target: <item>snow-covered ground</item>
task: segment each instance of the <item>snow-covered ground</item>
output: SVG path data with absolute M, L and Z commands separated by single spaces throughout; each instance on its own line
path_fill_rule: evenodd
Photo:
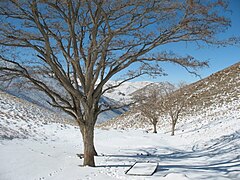
M 95 136 L 95 140 L 96 148 L 99 154 L 96 158 L 96 167 L 81 167 L 83 161 L 75 154 L 82 153 L 82 145 L 80 132 L 78 128 L 63 121 L 58 122 L 60 117 L 50 112 L 29 103 L 0 92 L 0 94 L 0 180 L 41 180 L 50 179 L 63 180 L 67 179 L 76 180 L 106 180 L 125 179 L 129 180 L 148 179 L 171 179 L 175 180 L 192 179 L 213 179 L 228 180 L 240 179 L 240 141 L 239 110 L 236 104 L 236 109 L 232 108 L 230 113 L 224 107 L 212 109 L 209 113 L 210 116 L 189 117 L 188 121 L 179 123 L 175 136 L 171 136 L 167 128 L 159 129 L 159 133 L 155 134 L 142 130 L 132 130 L 96 129 Z M 159 164 L 157 170 L 153 176 L 132 176 L 124 174 L 128 168 L 136 162 L 156 162 Z
M 82 145 L 78 129 L 68 126 L 62 129 L 56 124 L 52 125 L 46 125 L 45 131 L 49 137 L 48 139 L 26 139 L 2 140 L 0 147 L 0 159 L 1 163 L 0 170 L 0 179 L 5 180 L 49 179 L 74 179 L 98 179 L 96 180 L 115 179 L 215 179 L 240 179 L 240 174 L 239 139 L 240 135 L 239 131 L 219 138 L 212 141 L 204 142 L 204 146 L 198 146 L 198 144 L 190 144 L 194 139 L 177 136 L 172 137 L 167 134 L 160 133 L 158 134 L 147 133 L 140 130 L 123 131 L 115 130 L 96 130 L 96 146 L 100 156 L 96 157 L 96 167 L 94 168 L 81 166 L 83 160 L 78 158 L 75 153 L 81 153 Z M 157 171 L 153 176 L 149 177 L 131 176 L 125 175 L 125 171 L 136 161 L 143 162 L 158 162 L 159 164 Z

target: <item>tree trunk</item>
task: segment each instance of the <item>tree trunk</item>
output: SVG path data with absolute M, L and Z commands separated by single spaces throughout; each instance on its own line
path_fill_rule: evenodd
M 157 129 L 156 124 L 153 124 L 154 129 L 153 132 L 153 133 L 157 133 Z
M 175 127 L 176 123 L 174 122 L 172 122 L 172 127 L 171 136 L 174 136 L 175 132 Z
M 93 144 L 94 152 L 94 156 L 98 156 L 97 152 L 95 148 L 94 141 L 94 135 L 93 138 Z M 85 138 L 84 137 L 84 133 L 85 135 L 84 130 L 86 128 L 80 128 L 82 129 L 81 132 L 83 141 L 83 143 Z M 94 133 L 94 132 L 93 131 L 93 133 Z
M 84 128 L 83 136 L 84 152 L 84 160 L 83 164 L 84 166 L 88 166 L 95 167 L 95 165 L 94 156 L 98 154 L 97 153 L 94 146 L 94 126 L 87 126 L 87 124 Z

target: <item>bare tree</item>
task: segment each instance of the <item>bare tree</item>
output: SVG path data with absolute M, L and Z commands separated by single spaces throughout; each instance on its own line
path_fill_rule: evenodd
M 127 81 L 145 74 L 156 75 L 161 75 L 162 71 L 159 62 L 171 62 L 179 65 L 194 73 L 196 68 L 207 66 L 207 62 L 197 60 L 191 56 L 182 57 L 159 49 L 162 45 L 178 42 L 196 42 L 196 44 L 203 42 L 207 44 L 223 45 L 230 42 L 229 40 L 220 41 L 216 37 L 216 33 L 225 31 L 230 24 L 229 20 L 222 15 L 227 6 L 222 0 L 204 1 L 189 0 L 177 1 L 164 0 L 160 1 L 152 0 L 148 1 L 142 0 L 120 1 L 110 0 L 11 0 L 0 1 L 0 41 L 1 77 L 9 81 L 20 77 L 48 95 L 51 100 L 50 104 L 61 109 L 72 116 L 78 122 L 83 139 L 84 147 L 84 165 L 95 166 L 94 157 L 96 153 L 94 145 L 94 127 L 99 114 L 112 108 L 108 107 L 103 109 L 99 103 L 100 97 L 107 91 L 117 87 Z M 115 75 L 125 69 L 130 70 L 121 80 L 119 84 L 105 88 L 104 85 Z M 59 90 L 53 85 L 53 81 L 58 83 L 64 92 L 60 94 Z M 132 63 L 137 63 L 139 68 L 133 68 Z
M 184 112 L 186 105 L 186 103 L 191 96 L 190 94 L 184 91 L 185 89 L 183 88 L 187 86 L 186 85 L 185 83 L 179 83 L 178 86 L 176 86 L 170 83 L 167 83 L 162 85 L 162 91 L 163 91 L 162 95 L 163 95 L 159 102 L 160 109 L 164 112 L 170 117 L 171 121 L 171 135 L 173 136 L 175 133 L 175 128 L 180 115 Z
M 151 88 L 148 92 L 141 92 L 141 93 L 139 96 L 138 94 L 133 97 L 134 101 L 136 102 L 134 108 L 141 112 L 142 115 L 147 118 L 153 127 L 153 133 L 157 133 L 157 125 L 160 114 L 161 113 L 158 102 L 159 96 L 159 90 L 155 88 Z

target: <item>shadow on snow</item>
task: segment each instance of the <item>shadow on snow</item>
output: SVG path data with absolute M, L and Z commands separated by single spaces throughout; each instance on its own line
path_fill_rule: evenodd
M 126 149 L 124 154 L 120 155 L 105 155 L 108 159 L 108 163 L 114 162 L 113 165 L 101 165 L 97 167 L 119 167 L 126 168 L 131 166 L 135 161 L 142 162 L 158 162 L 159 164 L 158 168 L 155 174 L 162 176 L 171 173 L 175 172 L 180 173 L 200 173 L 205 172 L 201 175 L 201 179 L 206 179 L 213 178 L 211 173 L 220 173 L 219 176 L 235 179 L 239 178 L 240 170 L 240 155 L 237 153 L 240 148 L 239 140 L 240 136 L 240 131 L 236 131 L 235 133 L 215 139 L 205 144 L 194 145 L 189 151 L 185 151 L 177 149 L 171 148 L 161 147 L 157 147 L 137 149 Z M 121 165 L 125 162 L 129 163 L 127 164 Z M 119 165 L 115 163 L 120 161 Z

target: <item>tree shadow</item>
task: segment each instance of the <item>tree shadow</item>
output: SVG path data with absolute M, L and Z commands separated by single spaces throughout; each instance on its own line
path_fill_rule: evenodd
M 126 154 L 120 154 L 104 155 L 109 157 L 108 161 L 121 162 L 128 162 L 130 165 L 106 165 L 109 167 L 128 167 L 135 162 L 155 162 L 160 163 L 155 173 L 156 176 L 160 175 L 161 176 L 165 173 L 176 172 L 185 173 L 204 172 L 205 176 L 201 178 L 205 179 L 210 178 L 210 174 L 215 173 L 220 173 L 219 176 L 230 177 L 230 179 L 237 179 L 239 178 L 238 174 L 240 174 L 240 157 L 239 153 L 240 146 L 239 142 L 240 136 L 240 131 L 235 132 L 235 133 L 215 139 L 205 144 L 200 145 L 196 145 L 187 151 L 172 148 L 162 147 L 146 148 L 130 150 L 128 149 L 123 150 Z
M 111 164 L 107 165 L 98 165 L 95 167 L 102 168 L 129 168 L 133 165 L 124 165 L 114 164 Z

